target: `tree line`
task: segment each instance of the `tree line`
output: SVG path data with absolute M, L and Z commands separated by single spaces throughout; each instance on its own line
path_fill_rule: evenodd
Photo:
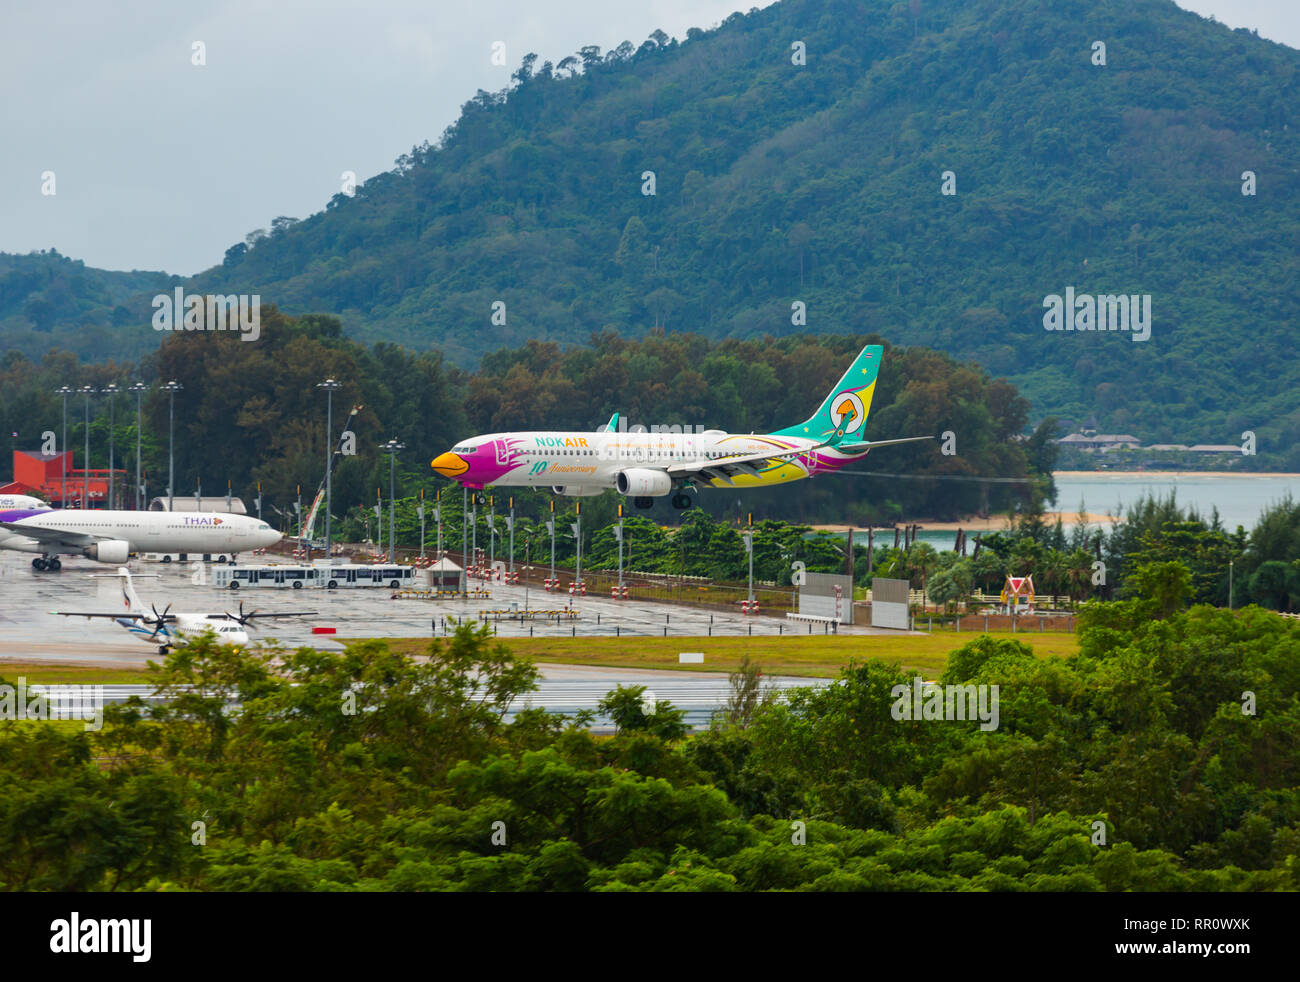
M 232 333 L 174 333 L 143 361 L 81 365 L 71 352 L 54 351 L 35 362 L 13 351 L 0 360 L 0 426 L 17 433 L 15 447 L 36 450 L 45 432 L 62 433 L 61 386 L 146 383 L 141 434 L 145 479 L 151 494 L 162 494 L 166 484 L 171 400 L 158 384 L 177 380 L 174 417 L 177 496 L 192 495 L 200 480 L 205 494 L 233 493 L 252 503 L 260 485 L 271 521 L 286 520 L 298 495 L 309 502 L 323 476 L 327 451 L 325 378 L 341 382 L 333 397 L 335 441 L 351 406 L 363 406 L 354 426 L 355 454 L 343 457 L 332 482 L 336 517 L 388 495 L 389 460 L 377 447 L 390 438 L 406 444 L 397 461 L 399 497 L 454 487 L 429 471 L 430 460 L 470 434 L 511 429 L 599 429 L 615 410 L 635 424 L 763 432 L 800 422 L 814 411 L 870 336 L 804 335 L 775 339 L 710 341 L 698 335 L 658 332 L 634 341 L 607 331 L 583 347 L 536 341 L 490 354 L 476 373 L 451 366 L 437 352 L 413 351 L 384 341 L 369 346 L 344 336 L 339 319 L 318 314 L 292 318 L 272 308 L 262 313 L 262 339 L 248 344 Z M 1029 406 L 1010 384 L 928 349 L 887 347 L 868 427 L 868 435 L 956 435 L 956 455 L 942 455 L 938 442 L 892 448 L 869 457 L 889 470 L 937 478 L 904 482 L 862 475 L 834 477 L 738 495 L 703 493 L 699 503 L 717 513 L 739 507 L 772 517 L 892 519 L 917 513 L 944 517 L 1034 503 L 1051 494 L 1051 444 L 1041 434 L 1022 441 Z M 134 460 L 136 440 L 134 400 L 117 396 L 113 435 L 119 467 Z M 95 467 L 107 466 L 109 407 L 106 396 L 91 398 L 91 453 Z M 68 404 L 68 445 L 79 452 L 84 439 L 82 397 Z M 989 485 L 986 497 L 976 477 L 1018 478 L 1022 483 Z

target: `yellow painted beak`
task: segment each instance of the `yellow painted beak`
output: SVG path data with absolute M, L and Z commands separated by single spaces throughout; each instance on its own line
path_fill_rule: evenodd
M 468 463 L 455 453 L 445 452 L 431 462 L 431 468 L 444 477 L 455 478 L 467 472 L 469 468 Z

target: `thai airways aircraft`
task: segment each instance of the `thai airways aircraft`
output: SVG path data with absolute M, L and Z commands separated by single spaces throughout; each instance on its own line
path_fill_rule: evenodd
M 619 432 L 617 412 L 602 432 L 514 432 L 477 436 L 462 442 L 430 462 L 436 472 L 475 490 L 490 485 L 535 487 L 548 486 L 558 495 L 594 496 L 610 488 L 633 498 L 637 508 L 651 508 L 655 497 L 672 495 L 671 506 L 682 510 L 691 506 L 690 492 L 705 488 L 744 488 L 782 484 L 838 470 L 862 458 L 875 447 L 933 439 L 929 436 L 866 442 L 863 435 L 883 353 L 881 345 L 866 345 L 811 418 L 800 424 L 763 435 L 730 434 L 720 430 L 691 433 Z
M 55 509 L 41 508 L 0 511 L 0 549 L 39 553 L 31 565 L 38 570 L 60 570 L 59 554 L 80 555 L 103 563 L 124 564 L 132 552 L 233 553 L 275 545 L 282 537 L 266 523 L 253 517 L 223 513 Z
M 245 615 L 241 601 L 238 615 L 229 612 L 207 613 L 171 612 L 170 602 L 160 614 L 153 603 L 147 612 L 135 592 L 130 571 L 124 567 L 119 567 L 117 574 L 121 581 L 125 613 L 54 611 L 49 613 L 61 616 L 111 619 L 145 643 L 158 644 L 159 654 L 166 654 L 168 649 L 180 646 L 206 631 L 212 631 L 221 643 L 248 644 L 250 639 L 247 629 L 256 618 L 311 616 L 315 611 L 260 613 L 255 610 Z
M 23 495 L 0 495 L 0 512 L 15 510 L 30 510 L 45 509 L 49 507 L 47 503 L 34 497 Z

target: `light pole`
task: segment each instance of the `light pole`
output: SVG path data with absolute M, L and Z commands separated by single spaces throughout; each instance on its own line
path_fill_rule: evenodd
M 575 502 L 575 508 L 576 522 L 571 525 L 576 544 L 576 560 L 574 590 L 574 597 L 578 596 L 581 589 L 581 551 L 582 547 L 581 530 L 580 502 Z
M 115 422 L 115 397 L 120 391 L 116 383 L 111 383 L 100 390 L 101 393 L 107 395 L 109 400 L 110 414 L 109 441 L 109 473 L 108 496 L 108 509 L 112 509 L 114 504 L 115 488 L 114 472 L 115 460 L 114 428 Z
M 550 582 L 554 587 L 555 583 L 555 510 L 554 499 L 551 499 L 550 506 L 551 518 L 547 521 L 546 525 L 550 534 L 551 543 L 550 568 Z
M 418 516 L 420 520 L 420 554 L 419 559 L 423 561 L 425 557 L 425 516 L 424 489 L 420 488 L 420 503 L 417 510 Z M 440 541 L 440 527 L 439 525 L 439 543 Z M 435 511 L 437 510 L 435 505 Z
M 514 526 L 515 522 L 514 511 L 513 497 L 509 497 L 509 514 L 506 519 L 509 533 L 509 570 L 512 575 L 514 572 Z
M 467 572 L 469 565 L 467 556 L 468 544 L 468 491 L 467 486 L 463 485 L 462 488 L 463 493 L 462 512 L 462 561 Z
M 618 544 L 618 584 L 620 595 L 623 584 L 623 542 L 624 536 L 623 513 L 623 505 L 619 502 L 618 509 L 618 522 L 614 529 L 614 533 Z
M 1233 610 L 1233 578 L 1234 562 L 1230 559 L 1229 566 L 1229 607 L 1230 611 Z
M 437 527 L 437 536 L 436 557 L 437 561 L 441 561 L 443 557 L 442 532 L 442 521 L 440 500 L 441 498 L 441 490 L 438 490 L 435 502 L 434 516 Z
M 750 513 L 748 528 L 742 534 L 746 551 L 748 556 L 748 599 L 752 610 L 754 600 L 753 575 L 753 544 L 752 513 Z
M 84 418 L 85 426 L 85 453 L 83 461 L 83 489 L 82 504 L 83 508 L 89 508 L 89 445 L 90 441 L 89 428 L 89 403 L 90 395 L 96 391 L 93 386 L 87 385 L 78 390 L 85 396 L 85 414 Z
M 135 482 L 136 490 L 135 494 L 136 510 L 143 509 L 143 493 L 141 475 L 141 422 L 142 394 L 148 388 L 141 382 L 137 381 L 128 390 L 137 394 L 137 436 L 136 471 Z
M 62 440 L 60 447 L 61 455 L 62 485 L 60 507 L 66 509 L 67 471 L 67 397 L 75 391 L 65 384 L 55 392 L 63 397 Z
M 327 562 L 332 558 L 331 538 L 332 466 L 334 445 L 332 438 L 332 399 L 333 391 L 342 387 L 341 383 L 332 378 L 328 378 L 322 382 L 317 383 L 316 387 L 325 389 L 327 393 L 326 469 L 325 531 L 325 549 Z
M 395 439 L 391 439 L 381 446 L 380 450 L 390 453 L 390 483 L 389 534 L 390 538 L 389 547 L 389 564 L 395 563 L 395 520 L 394 516 L 395 498 L 395 459 L 398 452 L 405 448 L 405 444 Z
M 184 389 L 180 383 L 173 379 L 160 388 L 169 393 L 169 466 L 168 489 L 168 512 L 174 512 L 174 397 L 176 392 Z

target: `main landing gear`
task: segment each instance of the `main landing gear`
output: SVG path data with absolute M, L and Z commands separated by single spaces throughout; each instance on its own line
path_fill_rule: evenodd
M 37 557 L 31 562 L 32 567 L 38 571 L 52 571 L 56 572 L 61 570 L 61 561 L 56 557 Z
M 671 506 L 677 510 L 688 510 L 692 505 L 692 498 L 684 492 L 678 492 L 671 497 Z M 653 507 L 655 498 L 648 496 L 637 496 L 632 499 L 634 507 L 640 510 L 648 510 Z

